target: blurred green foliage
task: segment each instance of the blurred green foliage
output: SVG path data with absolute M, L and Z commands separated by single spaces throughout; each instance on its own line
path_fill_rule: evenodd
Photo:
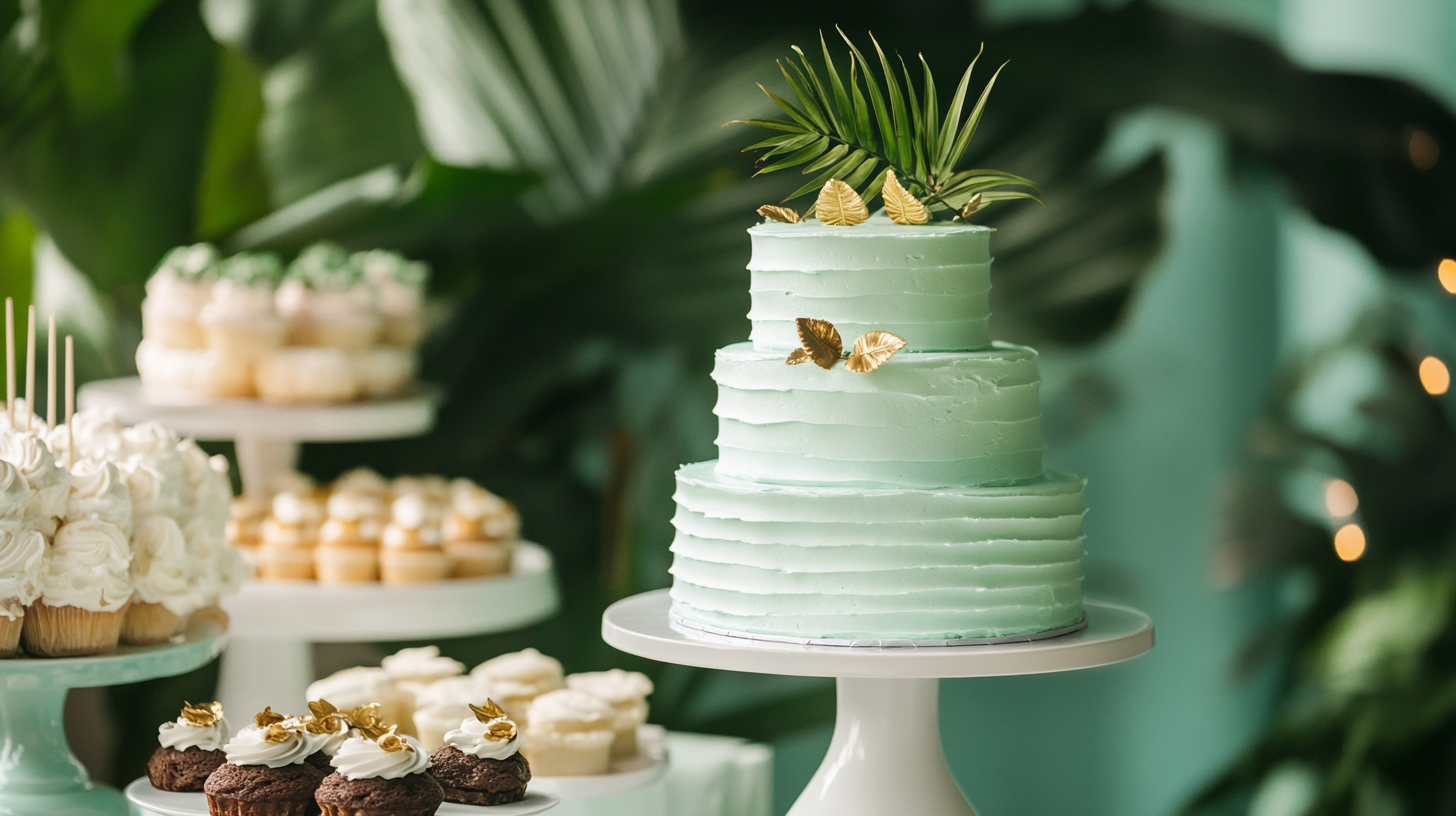
M 354 249 L 388 247 L 431 262 L 440 323 L 425 348 L 424 376 L 448 388 L 434 433 L 416 440 L 309 447 L 303 467 L 323 479 L 362 462 L 388 473 L 429 472 L 471 476 L 519 504 L 528 535 L 556 553 L 565 603 L 560 618 L 525 631 L 441 644 L 466 662 L 530 644 L 561 657 L 571 671 L 622 665 L 649 669 L 659 682 L 653 718 L 672 726 L 765 738 L 830 717 L 833 685 L 738 677 L 729 687 L 710 671 L 648 665 L 612 652 L 595 637 L 602 608 L 613 599 L 668 583 L 672 472 L 680 463 L 713 457 L 711 350 L 745 335 L 747 240 L 755 208 L 800 186 L 793 172 L 750 183 L 749 132 L 722 122 L 772 113 L 753 82 L 775 85 L 772 60 L 837 22 L 853 37 L 871 29 L 888 51 L 921 52 L 936 70 L 959 70 L 985 39 L 991 61 L 1010 59 L 967 160 L 1038 180 L 1045 204 L 1006 203 L 983 218 L 997 229 L 997 334 L 1024 343 L 1090 343 L 1112 332 L 1160 245 L 1161 156 L 1124 167 L 1106 163 L 1102 148 L 1115 117 L 1149 105 L 1182 108 L 1220 124 L 1243 157 L 1275 168 L 1315 217 L 1347 230 L 1385 260 L 1422 263 L 1455 241 L 1451 161 L 1423 175 L 1410 170 L 1401 139 L 1413 126 L 1456 144 L 1456 122 L 1430 98 L 1398 82 L 1301 71 L 1269 46 L 1136 3 L 1060 21 L 989 30 L 970 2 L 841 2 L 830 20 L 815 6 L 782 3 L 771 17 L 735 4 L 649 0 L 204 0 L 5 0 L 0 3 L 0 274 L 9 294 L 26 288 L 25 244 L 38 229 L 104 293 L 120 338 L 134 337 L 142 282 L 168 247 L 207 238 L 227 248 L 291 251 L 325 237 Z M 178 698 L 208 696 L 215 670 L 113 691 L 124 737 L 111 779 L 135 777 L 150 747 L 153 724 L 174 714 Z

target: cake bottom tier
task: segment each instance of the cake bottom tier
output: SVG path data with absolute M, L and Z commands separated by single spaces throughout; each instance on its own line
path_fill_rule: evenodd
M 1006 487 L 935 489 L 881 489 L 765 484 L 720 475 L 711 461 L 684 466 L 677 475 L 672 601 L 673 613 L 684 620 L 732 631 L 803 638 L 932 640 L 1023 635 L 1071 626 L 1082 620 L 1082 479 L 1055 470 L 1032 482 Z

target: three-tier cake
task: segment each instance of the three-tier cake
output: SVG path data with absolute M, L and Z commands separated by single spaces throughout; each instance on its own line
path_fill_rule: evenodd
M 897 224 L 880 214 L 852 227 L 815 222 L 765 223 L 751 228 L 751 341 L 718 350 L 713 377 L 718 386 L 719 460 L 684 466 L 677 474 L 672 615 L 687 626 L 755 635 L 832 640 L 945 640 L 1007 637 L 1066 629 L 1082 622 L 1082 479 L 1042 467 L 1037 353 L 1029 348 L 990 341 L 990 228 L 965 223 Z M 888 331 L 907 342 L 903 350 L 867 374 L 843 366 L 786 365 L 786 356 L 801 346 L 799 317 L 831 322 L 847 341 L 865 332 Z

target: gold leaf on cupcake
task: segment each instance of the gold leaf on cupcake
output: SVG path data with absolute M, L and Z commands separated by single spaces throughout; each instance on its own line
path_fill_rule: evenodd
M 846 362 L 846 368 L 852 372 L 866 373 L 873 371 L 906 346 L 905 340 L 889 332 L 883 331 L 873 331 L 863 334 L 855 341 L 852 352 Z
M 885 210 L 890 219 L 896 223 L 904 225 L 919 225 L 929 223 L 930 215 L 923 203 L 914 196 L 900 184 L 893 170 L 887 170 L 881 194 Z
M 274 724 L 267 727 L 263 737 L 265 742 L 271 744 L 280 744 L 289 740 L 296 733 L 278 724 Z
M 181 712 L 181 716 L 188 723 L 195 726 L 210 726 L 218 722 L 222 717 L 222 705 L 216 701 L 199 705 L 194 705 L 188 702 L 184 702 L 184 706 Z
M 305 723 L 305 730 L 312 734 L 334 734 L 342 730 L 344 726 L 337 708 L 323 699 L 307 704 L 312 715 Z
M 810 361 L 810 356 L 803 348 L 793 350 L 785 361 L 787 365 L 797 365 Z
M 831 369 L 843 354 L 843 342 L 838 332 L 831 322 L 809 318 L 797 318 L 795 322 L 802 349 L 815 364 L 825 369 Z
M 781 223 L 794 224 L 799 223 L 801 219 L 798 213 L 794 210 L 787 207 L 772 205 L 763 205 L 756 211 L 762 216 Z
M 492 720 L 506 717 L 506 712 L 497 704 L 492 700 L 488 698 L 483 706 L 477 706 L 473 704 L 468 704 L 470 709 L 479 721 L 486 724 Z
M 830 179 L 821 190 L 815 205 L 816 218 L 823 224 L 841 226 L 850 226 L 862 223 L 868 218 L 868 210 L 862 198 L 846 182 L 836 179 Z
M 507 742 L 517 737 L 517 730 L 515 724 L 507 719 L 498 719 L 488 724 L 484 737 L 492 742 Z
M 370 703 L 342 712 L 346 721 L 354 728 L 370 739 L 376 739 L 387 731 L 379 715 L 380 707 L 379 703 Z
M 971 197 L 958 213 L 958 217 L 963 220 L 967 219 L 971 215 L 980 209 L 982 202 L 982 193 L 977 193 Z
M 414 751 L 414 747 L 406 740 L 395 733 L 396 726 L 391 726 L 388 730 L 376 739 L 377 744 L 385 751 L 391 753 L 403 751 Z
M 255 716 L 254 721 L 255 725 L 260 728 L 267 728 L 271 726 L 284 721 L 287 717 L 271 710 L 271 705 Z

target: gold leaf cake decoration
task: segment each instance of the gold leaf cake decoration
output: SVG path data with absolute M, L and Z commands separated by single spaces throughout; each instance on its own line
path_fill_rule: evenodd
M 759 215 L 781 223 L 794 224 L 799 223 L 801 219 L 800 215 L 794 210 L 787 207 L 772 205 L 762 205 L 757 211 Z
M 838 179 L 829 179 L 821 190 L 814 208 L 815 216 L 822 224 L 838 226 L 853 226 L 864 222 L 869 216 L 867 206 L 857 192 L 847 183 Z
M 930 215 L 924 204 L 901 185 L 893 170 L 887 170 L 881 194 L 886 213 L 894 223 L 905 225 L 922 225 L 930 222 Z
M 887 331 L 872 331 L 862 335 L 855 341 L 852 352 L 847 359 L 845 365 L 848 370 L 858 373 L 868 373 L 873 371 L 906 346 L 905 340 Z
M 305 730 L 312 734 L 331 734 L 338 733 L 344 726 L 337 708 L 325 700 L 321 700 L 309 702 L 308 707 L 311 713 L 311 717 L 305 724 Z
M 802 348 L 808 359 L 824 369 L 831 369 L 843 354 L 843 342 L 833 324 L 826 321 L 809 318 L 796 318 L 796 325 Z M 803 359 L 795 361 L 792 354 L 787 364 L 799 364 Z
M 375 739 L 380 748 L 387 752 L 392 753 L 403 751 L 408 751 L 412 752 L 416 749 L 407 740 L 399 736 L 395 733 L 397 726 L 390 726 L 388 730 Z
M 468 704 L 470 709 L 476 717 L 481 723 L 487 723 L 491 720 L 506 717 L 505 711 L 497 704 L 492 700 L 488 698 L 483 706 L 477 706 L 473 704 Z
M 255 715 L 254 722 L 257 727 L 262 728 L 267 728 L 271 726 L 282 722 L 288 718 L 283 715 L 272 711 L 270 706 Z
M 289 740 L 293 736 L 294 732 L 278 724 L 274 724 L 267 727 L 263 737 L 264 741 L 269 744 L 281 744 Z
M 218 722 L 222 717 L 222 705 L 216 701 L 199 705 L 194 705 L 189 702 L 185 702 L 180 715 L 190 724 L 196 726 L 210 726 Z
M 960 210 L 956 216 L 962 220 L 966 220 L 971 215 L 980 209 L 982 204 L 983 199 L 981 193 L 975 193 Z

